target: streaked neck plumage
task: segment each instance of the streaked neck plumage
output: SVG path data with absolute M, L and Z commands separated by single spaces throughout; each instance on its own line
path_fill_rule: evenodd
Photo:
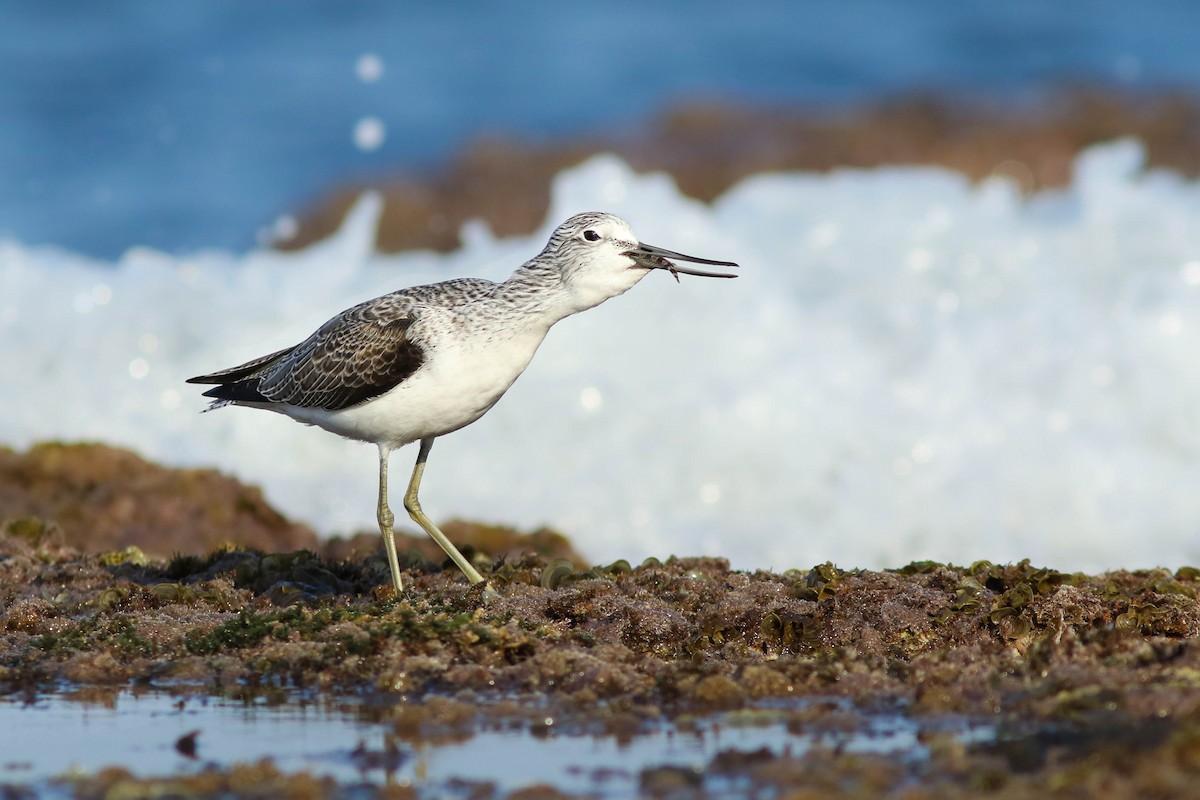
M 548 252 L 544 252 L 522 265 L 505 281 L 497 285 L 493 298 L 509 313 L 529 316 L 531 324 L 544 325 L 546 329 L 567 316 L 586 310 L 622 293 L 636 283 L 643 275 L 631 269 L 628 284 L 615 286 L 594 286 L 585 281 L 573 280 L 552 258 Z

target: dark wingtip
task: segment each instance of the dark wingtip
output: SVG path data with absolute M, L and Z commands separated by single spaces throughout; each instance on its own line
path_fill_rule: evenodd
M 236 382 L 219 384 L 201 394 L 202 396 L 213 398 L 218 401 L 231 402 L 272 402 L 257 389 L 258 380 L 247 380 Z

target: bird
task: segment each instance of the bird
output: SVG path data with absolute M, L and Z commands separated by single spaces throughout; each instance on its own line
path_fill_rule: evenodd
M 552 325 L 626 292 L 651 272 L 664 269 L 679 282 L 679 274 L 732 279 L 736 274 L 683 267 L 676 261 L 731 268 L 737 263 L 698 258 L 640 242 L 625 219 L 606 212 L 577 213 L 555 228 L 542 251 L 521 265 L 504 282 L 465 278 L 400 289 L 346 309 L 323 324 L 304 341 L 237 366 L 188 379 L 192 384 L 214 384 L 202 395 L 213 399 L 205 412 L 229 405 L 269 410 L 347 438 L 377 445 L 379 459 L 377 519 L 396 593 L 404 592 L 392 527 L 396 522 L 388 504 L 388 466 L 393 450 L 419 441 L 418 455 L 402 502 L 407 512 L 474 584 L 485 582 L 481 574 L 425 514 L 417 496 L 434 439 L 470 425 L 489 411 L 525 370 Z

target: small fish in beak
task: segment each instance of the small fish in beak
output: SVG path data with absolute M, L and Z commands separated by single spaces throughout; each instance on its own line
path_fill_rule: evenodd
M 623 253 L 635 261 L 634 266 L 649 269 L 663 269 L 669 271 L 679 283 L 679 273 L 708 277 L 735 278 L 735 274 L 699 270 L 680 266 L 671 260 L 726 267 L 739 267 L 736 263 L 713 260 L 691 256 L 639 242 L 637 247 Z

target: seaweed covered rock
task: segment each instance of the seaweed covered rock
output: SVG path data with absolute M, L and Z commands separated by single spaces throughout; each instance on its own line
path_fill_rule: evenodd
M 41 518 L 58 526 L 66 544 L 94 553 L 134 546 L 149 554 L 166 557 L 174 553 L 203 554 L 226 543 L 272 550 L 291 550 L 319 545 L 313 530 L 287 519 L 266 502 L 260 490 L 210 469 L 168 469 L 147 461 L 130 451 L 97 443 L 40 443 L 21 453 L 0 447 L 0 524 L 28 517 Z

